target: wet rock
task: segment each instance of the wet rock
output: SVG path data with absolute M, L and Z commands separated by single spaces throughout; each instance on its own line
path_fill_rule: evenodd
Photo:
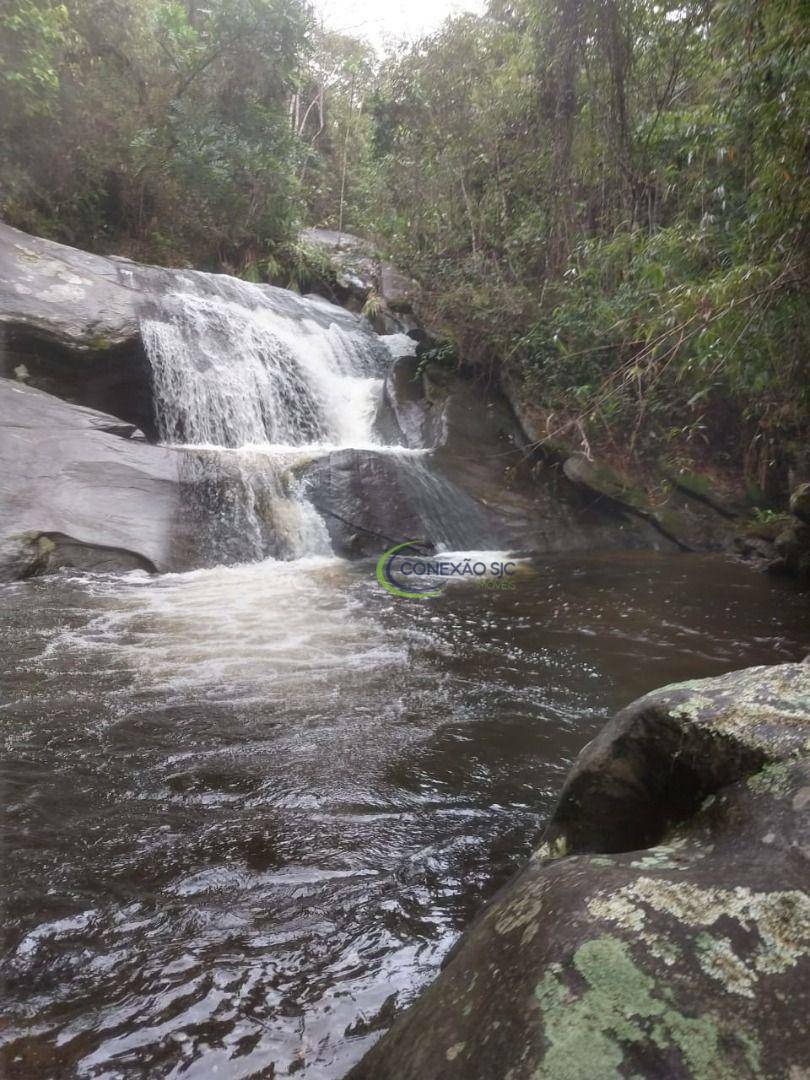
M 497 521 L 497 516 L 453 484 L 424 456 L 404 453 L 347 449 L 333 452 L 305 467 L 302 474 L 306 495 L 325 522 L 334 551 L 343 557 L 354 558 L 377 554 L 405 540 L 420 540 L 439 548 L 468 548 L 470 536 L 484 541 L 488 538 L 496 546 L 506 538 Z
M 581 452 L 566 457 L 563 466 L 564 474 L 570 481 L 600 498 L 624 507 L 633 514 L 648 522 L 662 534 L 683 550 L 704 551 L 731 550 L 736 534 L 730 509 L 721 509 L 710 500 L 692 490 L 685 483 L 672 485 L 668 491 L 653 503 L 642 486 L 619 474 L 603 462 L 596 461 Z
M 460 942 L 440 976 L 350 1074 L 352 1080 L 589 1080 L 595 1077 L 799 1077 L 808 1069 L 810 1046 L 805 1020 L 810 1002 L 810 910 L 806 840 L 810 805 L 810 665 L 789 664 L 672 686 L 646 696 L 619 714 L 578 758 L 542 843 L 528 867 L 507 885 Z
M 392 365 L 386 377 L 384 388 L 384 400 L 393 413 L 399 436 L 398 440 L 401 444 L 410 448 L 417 448 L 437 443 L 438 439 L 435 432 L 431 431 L 431 405 L 426 399 L 425 389 L 419 359 L 415 357 L 400 357 Z
M 395 361 L 385 385 L 383 414 L 378 418 L 378 427 L 394 424 L 383 432 L 404 447 L 400 450 L 340 450 L 304 467 L 306 494 L 325 521 L 336 553 L 349 557 L 373 556 L 404 540 L 425 540 L 444 550 L 501 549 L 554 552 L 603 548 L 673 547 L 655 529 L 613 505 L 595 506 L 551 468 L 535 473 L 520 440 L 520 432 L 504 400 L 451 371 L 428 366 L 426 370 L 412 356 Z
M 65 402 L 35 389 L 0 378 L 0 579 L 15 579 L 67 566 L 90 570 L 179 569 L 201 564 L 198 531 L 184 487 L 184 458 L 182 453 L 147 444 L 117 418 Z
M 778 557 L 776 561 L 771 565 L 770 569 L 776 572 L 785 573 L 803 580 L 810 580 L 810 526 L 797 518 L 790 522 L 776 537 L 775 546 Z
M 734 549 L 740 556 L 757 569 L 763 571 L 778 571 L 780 562 L 772 538 L 755 533 L 747 532 L 736 536 L 734 540 Z
M 483 387 L 449 366 L 408 357 L 396 362 L 385 382 L 385 398 L 397 420 L 403 444 L 410 447 L 427 446 L 434 450 L 433 467 L 498 517 L 502 533 L 513 547 L 552 552 L 603 547 L 631 548 L 648 546 L 671 550 L 676 546 L 620 504 L 584 496 L 576 484 L 569 483 L 556 464 L 534 456 L 506 399 L 495 387 Z

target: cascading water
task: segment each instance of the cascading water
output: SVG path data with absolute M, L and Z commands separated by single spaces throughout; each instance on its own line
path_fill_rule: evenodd
M 807 653 L 806 601 L 786 584 L 713 557 L 616 551 L 523 563 L 514 591 L 485 590 L 463 577 L 429 603 L 388 600 L 367 566 L 336 558 L 316 506 L 402 540 L 421 538 L 468 555 L 471 546 L 501 547 L 488 531 L 510 508 L 504 493 L 475 470 L 477 412 L 432 393 L 407 412 L 409 361 L 382 387 L 387 367 L 410 343 L 382 341 L 360 319 L 330 305 L 209 275 L 137 268 L 120 271 L 156 299 L 142 314 L 163 440 L 179 459 L 192 535 L 211 535 L 210 566 L 173 574 L 59 574 L 0 585 L 5 626 L 0 723 L 8 808 L 0 827 L 8 890 L 0 911 L 2 933 L 0 1058 L 16 1076 L 280 1078 L 340 1080 L 436 971 L 473 911 L 525 856 L 549 812 L 567 765 L 609 712 L 653 687 L 752 664 L 798 659 Z M 445 440 L 438 452 L 396 446 L 398 435 L 412 447 Z
M 180 280 L 181 288 L 161 298 L 141 327 L 153 370 L 155 398 L 162 438 L 167 442 L 228 448 L 314 445 L 331 448 L 372 444 L 371 423 L 390 355 L 382 340 L 354 316 L 325 302 L 301 298 L 287 291 L 199 273 L 187 273 Z
M 321 300 L 302 298 L 285 290 L 253 285 L 229 277 L 190 272 L 179 277 L 173 290 L 161 296 L 142 320 L 143 338 L 152 367 L 156 411 L 162 442 L 185 447 L 189 457 L 185 473 L 220 523 L 212 544 L 217 561 L 230 562 L 257 559 L 269 554 L 282 559 L 330 552 L 325 525 L 308 502 L 292 468 L 309 459 L 341 448 L 381 446 L 373 431 L 387 366 L 404 349 L 401 339 L 390 349 L 361 319 Z
M 210 554 L 217 562 L 230 563 L 257 560 L 269 555 L 283 560 L 332 552 L 325 524 L 308 500 L 299 470 L 313 460 L 349 447 L 393 454 L 402 489 L 430 525 L 434 542 L 458 547 L 484 535 L 482 516 L 474 501 L 426 467 L 424 452 L 387 444 L 375 429 L 383 394 L 384 377 L 394 358 L 412 354 L 413 342 L 404 335 L 381 338 L 361 318 L 320 299 L 300 297 L 286 290 L 247 283 L 225 276 L 188 272 L 173 276 L 172 287 L 157 294 L 151 309 L 142 317 L 142 335 L 152 368 L 156 413 L 162 442 L 185 449 L 188 486 L 207 514 Z

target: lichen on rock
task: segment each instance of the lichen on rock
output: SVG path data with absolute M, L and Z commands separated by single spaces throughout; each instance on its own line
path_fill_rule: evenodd
M 723 677 L 665 688 L 624 709 L 577 759 L 542 842 L 528 864 L 465 935 L 442 974 L 350 1075 L 353 1080 L 605 1080 L 616 1077 L 732 1080 L 804 1077 L 810 1064 L 810 906 L 806 841 L 810 802 L 810 664 L 740 671 Z M 647 834 L 653 841 L 634 845 L 633 839 Z M 641 812 L 649 815 L 646 826 L 635 823 Z

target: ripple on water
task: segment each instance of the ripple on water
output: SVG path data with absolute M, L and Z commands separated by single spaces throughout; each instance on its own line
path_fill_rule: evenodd
M 166 576 L 57 578 L 4 587 L 6 695 L 0 714 L 6 757 L 2 776 L 8 807 L 0 840 L 9 857 L 3 927 L 9 953 L 3 965 L 4 1058 L 21 1075 L 237 1077 L 261 1074 L 337 1080 L 426 980 L 478 906 L 525 856 L 573 757 L 613 708 L 659 684 L 804 655 L 808 641 L 806 598 L 721 560 L 637 555 L 540 561 L 527 568 L 514 592 L 490 593 L 459 585 L 434 602 L 397 602 L 376 588 L 372 566 L 321 559 L 292 564 L 266 563 Z

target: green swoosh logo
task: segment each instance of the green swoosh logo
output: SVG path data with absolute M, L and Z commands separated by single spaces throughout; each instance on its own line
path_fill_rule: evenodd
M 442 589 L 426 591 L 410 591 L 404 590 L 391 578 L 391 563 L 394 557 L 403 549 L 416 547 L 424 542 L 418 541 L 408 541 L 395 546 L 382 554 L 379 558 L 376 565 L 376 577 L 378 582 L 389 594 L 403 598 L 412 599 L 423 599 L 435 597 L 441 595 Z

